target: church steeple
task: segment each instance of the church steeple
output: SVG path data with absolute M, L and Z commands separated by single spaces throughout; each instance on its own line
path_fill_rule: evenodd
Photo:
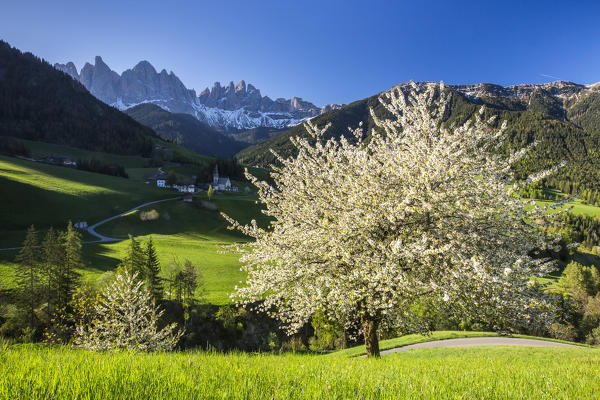
M 218 184 L 219 178 L 218 166 L 216 164 L 215 167 L 213 174 L 213 184 L 216 185 Z

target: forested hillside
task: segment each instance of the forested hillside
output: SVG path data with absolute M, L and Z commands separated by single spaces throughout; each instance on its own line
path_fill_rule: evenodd
M 0 135 L 72 146 L 90 150 L 121 154 L 130 154 L 150 156 L 153 147 L 152 141 L 157 135 L 150 129 L 140 124 L 116 109 L 105 104 L 93 96 L 79 83 L 66 74 L 57 70 L 46 62 L 29 53 L 23 53 L 0 40 Z
M 519 100 L 507 97 L 488 97 L 474 98 L 458 92 L 454 93 L 450 112 L 446 120 L 446 124 L 463 123 L 485 104 L 487 116 L 498 115 L 497 124 L 507 120 L 509 136 L 503 151 L 521 148 L 537 140 L 538 144 L 529 157 L 517 166 L 517 176 L 522 178 L 527 174 L 557 164 L 564 159 L 568 163 L 547 184 L 568 193 L 576 193 L 587 189 L 596 192 L 600 191 L 600 94 L 593 92 L 569 105 L 565 111 L 559 100 L 544 90 L 534 90 L 526 104 Z M 313 122 L 318 126 L 324 126 L 328 121 L 332 123 L 328 136 L 348 135 L 347 127 L 357 127 L 361 121 L 369 133 L 374 125 L 368 109 L 373 108 L 377 116 L 385 117 L 385 110 L 379 103 L 376 95 L 350 104 L 342 109 L 334 110 L 314 118 Z M 264 142 L 241 151 L 237 156 L 240 161 L 252 165 L 266 165 L 274 162 L 275 158 L 268 149 L 272 149 L 282 156 L 290 156 L 294 149 L 289 140 L 292 136 L 307 136 L 304 125 L 298 125 L 278 136 Z
M 247 144 L 239 142 L 220 132 L 203 122 L 188 114 L 178 113 L 171 113 L 151 103 L 144 103 L 124 111 L 137 121 L 144 125 L 153 129 L 161 138 L 184 146 L 201 154 L 212 156 L 229 157 L 237 152 L 247 146 Z

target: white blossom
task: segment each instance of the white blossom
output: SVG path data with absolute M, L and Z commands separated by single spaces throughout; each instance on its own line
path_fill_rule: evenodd
M 548 259 L 531 257 L 538 251 L 553 249 L 560 237 L 546 235 L 541 228 L 558 214 L 550 215 L 535 204 L 524 202 L 517 197 L 511 164 L 523 158 L 531 147 L 504 157 L 496 151 L 506 136 L 506 122 L 498 129 L 492 129 L 493 120 L 484 121 L 484 109 L 463 125 L 449 128 L 442 124 L 450 103 L 450 92 L 435 84 L 419 85 L 413 83 L 410 90 L 398 87 L 381 95 L 380 102 L 394 118 L 383 121 L 370 111 L 377 128 L 365 139 L 362 126 L 351 130 L 352 138 L 322 140 L 324 131 L 309 121 L 305 126 L 311 138 L 291 138 L 298 155 L 287 159 L 277 155 L 280 165 L 272 167 L 273 186 L 246 174 L 258 186 L 260 199 L 273 221 L 267 229 L 262 229 L 254 223 L 244 227 L 225 215 L 233 227 L 256 239 L 252 243 L 234 246 L 242 255 L 243 269 L 248 273 L 245 285 L 238 287 L 234 296 L 240 303 L 258 303 L 258 307 L 280 318 L 291 332 L 301 328 L 317 310 L 349 325 L 358 320 L 375 320 L 380 327 L 399 327 L 409 318 L 411 305 L 425 297 L 433 301 L 447 301 L 453 312 L 467 318 L 483 319 L 502 329 L 527 325 L 543 304 L 534 285 L 530 285 L 531 278 L 545 276 L 554 266 Z M 528 183 L 547 176 L 554 169 L 530 176 Z
M 144 288 L 144 282 L 136 279 L 137 274 L 131 275 L 126 271 L 117 276 L 115 280 L 102 294 L 102 298 L 95 308 L 98 317 L 88 326 L 82 325 L 76 327 L 75 345 L 91 350 L 98 351 L 121 349 L 145 351 L 170 350 L 176 345 L 182 335 L 181 331 L 175 332 L 176 324 L 169 325 L 159 331 L 156 324 L 164 311 L 159 311 L 150 292 Z

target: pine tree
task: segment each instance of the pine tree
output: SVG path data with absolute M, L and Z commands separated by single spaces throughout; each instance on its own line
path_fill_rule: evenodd
M 152 238 L 150 238 L 147 244 L 145 255 L 145 281 L 148 289 L 152 295 L 155 301 L 161 301 L 163 294 L 163 289 L 161 279 L 159 275 L 161 269 L 156 250 L 153 244 Z
M 58 301 L 58 294 L 57 292 L 60 273 L 65 259 L 64 248 L 61 244 L 58 236 L 52 227 L 50 227 L 42 243 L 43 257 L 44 255 L 43 270 L 46 300 L 49 315 L 52 311 L 52 307 L 57 305 Z
M 69 222 L 66 232 L 61 234 L 64 252 L 64 257 L 61 270 L 58 275 L 58 307 L 66 307 L 73 296 L 79 282 L 80 275 L 76 270 L 83 266 L 81 254 L 81 235 L 76 231 L 71 222 Z
M 144 252 L 139 243 L 132 235 L 129 235 L 129 246 L 126 257 L 122 260 L 122 265 L 125 270 L 129 271 L 130 274 L 138 274 L 138 279 L 143 280 L 146 278 L 145 273 L 145 257 L 146 259 Z
M 21 308 L 23 309 L 29 320 L 29 326 L 31 330 L 35 329 L 36 321 L 36 316 L 35 309 L 38 304 L 38 297 L 40 286 L 40 252 L 36 229 L 32 224 L 27 232 L 23 245 L 15 259 L 17 266 L 18 302 Z

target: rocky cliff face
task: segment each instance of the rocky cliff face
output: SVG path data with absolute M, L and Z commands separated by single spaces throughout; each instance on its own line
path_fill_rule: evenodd
M 58 64 L 58 63 L 54 65 L 55 68 L 69 75 L 74 79 L 78 81 L 80 80 L 79 74 L 73 62 L 69 62 L 66 64 Z
M 340 108 L 342 105 L 330 105 L 320 108 L 298 97 L 287 99 L 280 98 L 273 100 L 267 96 L 262 96 L 259 89 L 241 80 L 236 86 L 232 81 L 225 88 L 217 81 L 211 89 L 206 88 L 197 97 L 194 90 L 186 88 L 176 75 L 163 69 L 159 74 L 148 61 L 142 61 L 133 68 L 125 71 L 120 75 L 110 69 L 98 55 L 93 65 L 86 63 L 79 73 L 72 62 L 65 64 L 55 64 L 55 68 L 61 70 L 80 82 L 95 96 L 106 103 L 123 110 L 142 103 L 153 103 L 170 112 L 191 114 L 199 120 L 219 129 L 227 131 L 252 129 L 259 127 L 282 128 L 296 124 L 307 118 L 313 117 L 331 109 Z

